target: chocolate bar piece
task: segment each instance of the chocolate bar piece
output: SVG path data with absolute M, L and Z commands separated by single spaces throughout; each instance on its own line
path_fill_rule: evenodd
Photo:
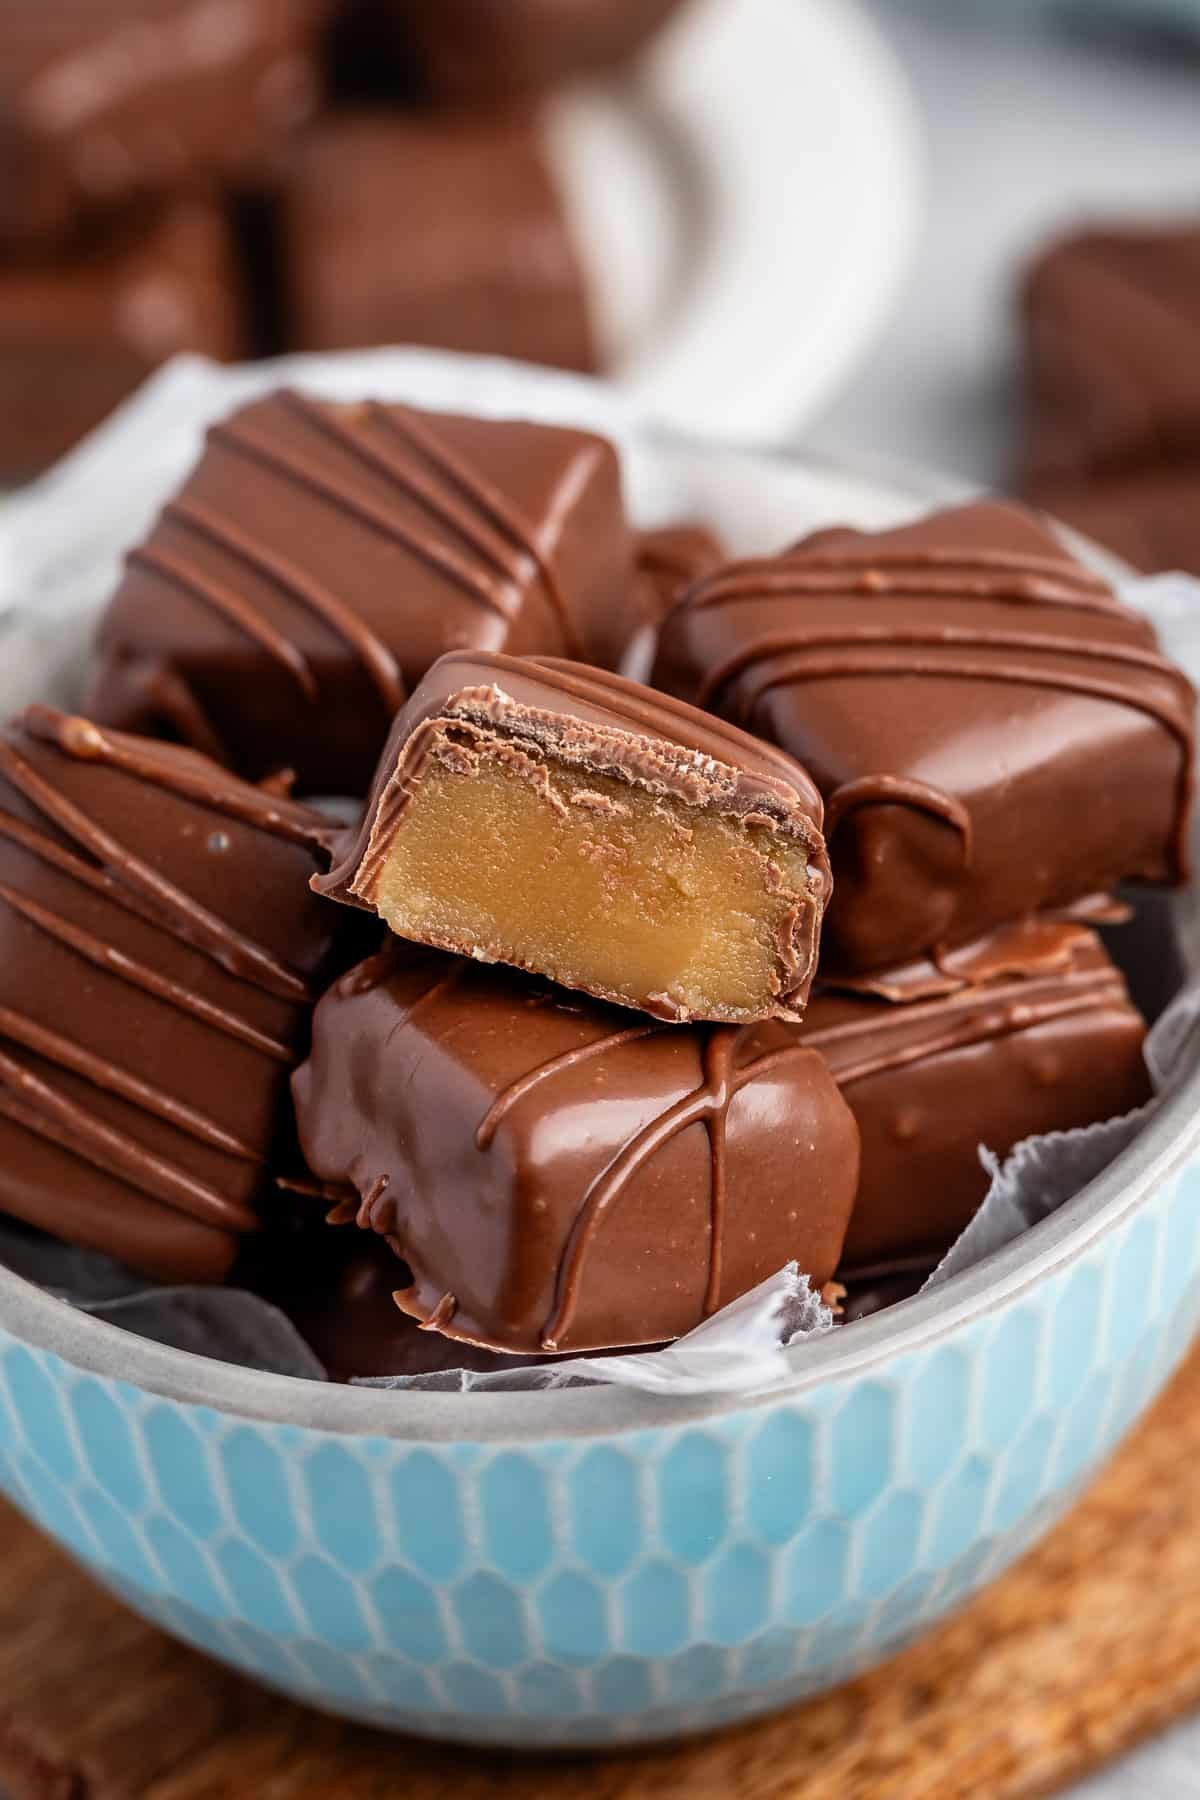
M 463 418 L 368 402 L 348 406 L 283 391 L 244 407 L 211 430 L 200 462 L 129 564 L 99 633 L 99 667 L 89 709 L 106 723 L 182 740 L 228 762 L 249 779 L 289 766 L 301 792 L 364 794 L 405 693 L 444 651 L 465 645 L 520 654 L 562 653 L 616 665 L 638 612 L 616 454 L 606 440 L 581 432 L 521 421 Z
M 0 734 L 0 1209 L 69 1242 L 103 1251 L 149 1276 L 182 1280 L 218 1280 L 229 1268 L 242 1235 L 254 1231 L 290 1126 L 287 1080 L 305 1047 L 313 992 L 332 973 L 344 916 L 309 892 L 308 881 L 324 864 L 325 821 L 307 808 L 247 786 L 192 752 L 100 730 L 91 723 L 36 705 Z
M 1190 463 L 1102 475 L 1076 482 L 1045 482 L 1031 487 L 1028 494 L 1046 511 L 1107 548 L 1138 569 L 1148 573 L 1177 570 L 1200 574 L 1200 458 Z
M 1200 455 L 1200 226 L 1194 225 L 1107 228 L 1084 231 L 1052 246 L 1029 272 L 1022 297 L 1028 388 L 1027 481 L 1033 485 Z
M 374 0 L 359 1 L 358 10 L 382 54 L 409 68 L 426 98 L 474 103 L 546 91 L 574 77 L 604 73 L 631 58 L 681 5 L 681 0 L 522 0 Z
M 217 204 L 197 199 L 175 202 L 96 245 L 53 261 L 9 262 L 0 267 L 0 479 L 15 481 L 39 471 L 97 425 L 167 357 L 189 349 L 222 360 L 236 359 L 247 350 L 233 245 L 226 219 Z
M 781 558 L 733 564 L 694 587 L 663 624 L 654 676 L 657 685 L 714 710 L 785 749 L 810 769 L 823 794 L 835 886 L 821 951 L 829 973 L 884 968 L 970 940 L 999 923 L 1107 891 L 1121 879 L 1167 884 L 1183 878 L 1191 788 L 1195 696 L 1185 677 L 1160 654 L 1150 624 L 1119 604 L 1105 582 L 1073 559 L 1035 516 L 1014 506 L 986 501 L 875 535 L 843 529 L 818 533 Z
M 635 559 L 646 603 L 644 620 L 630 640 L 620 666 L 622 674 L 639 681 L 648 680 L 653 664 L 660 622 L 690 584 L 728 560 L 723 544 L 708 527 L 687 520 L 637 533 Z
M 361 827 L 348 834 L 321 892 L 376 911 L 399 936 L 485 961 L 509 963 L 576 989 L 671 1020 L 799 1018 L 811 982 L 830 875 L 820 829 L 820 800 L 803 770 L 777 751 L 692 709 L 611 674 L 562 661 L 461 654 L 440 660 L 396 720 Z
M 1046 925 L 1043 936 L 1058 938 L 1057 957 L 1044 945 L 1041 965 L 1030 975 L 1005 975 L 934 998 L 905 1004 L 824 989 L 814 992 L 800 1036 L 824 1057 L 858 1122 L 862 1145 L 861 1183 L 845 1241 L 843 1267 L 860 1279 L 863 1268 L 899 1258 L 938 1258 L 961 1233 L 987 1192 L 989 1177 L 977 1154 L 981 1144 L 1002 1157 L 1028 1135 L 1083 1126 L 1128 1112 L 1150 1097 L 1142 1050 L 1146 1026 L 1128 997 L 1123 979 L 1094 932 L 1077 924 Z
M 0 74 L 0 245 L 9 249 L 62 241 L 71 235 L 81 215 L 212 178 L 237 179 L 258 172 L 316 105 L 317 78 L 313 52 L 319 7 L 314 0 L 53 0 L 41 6 L 20 0 L 5 9 Z
M 307 133 L 289 173 L 281 201 L 281 239 L 290 341 L 295 348 L 321 350 L 403 342 L 505 356 L 586 371 L 596 363 L 584 280 L 534 119 L 526 115 L 410 116 L 362 113 L 332 117 Z
M 567 994 L 508 971 L 395 946 L 336 983 L 316 1008 L 312 1055 L 292 1081 L 302 1145 L 313 1172 L 324 1181 L 352 1183 L 361 1199 L 335 1214 L 385 1237 L 412 1274 L 400 1304 L 432 1329 L 508 1353 L 584 1350 L 673 1339 L 794 1258 L 819 1287 L 837 1264 L 857 1177 L 857 1137 L 852 1118 L 821 1058 L 776 1021 L 753 1027 L 664 1025 Z

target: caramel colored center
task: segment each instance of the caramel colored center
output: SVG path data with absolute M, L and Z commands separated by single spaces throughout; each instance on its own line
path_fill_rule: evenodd
M 734 1020 L 763 1015 L 776 996 L 779 940 L 800 900 L 807 905 L 808 865 L 801 843 L 760 823 L 752 825 L 555 761 L 474 757 L 469 768 L 434 756 L 426 763 L 371 895 L 381 916 L 401 936 L 534 970 L 566 986 L 617 996 L 636 1006 L 662 996 L 694 1016 Z

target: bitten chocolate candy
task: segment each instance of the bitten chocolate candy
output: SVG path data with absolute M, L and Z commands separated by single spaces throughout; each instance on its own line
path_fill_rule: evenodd
M 667 1026 L 567 994 L 513 973 L 396 946 L 336 983 L 316 1009 L 312 1055 L 293 1080 L 302 1145 L 315 1175 L 353 1184 L 362 1201 L 343 1213 L 387 1239 L 412 1273 L 403 1308 L 439 1331 L 508 1352 L 566 1351 L 656 1342 L 679 1335 L 792 1259 L 820 1286 L 837 1264 L 857 1177 L 858 1147 L 854 1122 L 821 1058 L 778 1022 L 750 1028 Z
M 219 1279 L 231 1265 L 240 1236 L 256 1229 L 276 1150 L 289 1132 L 286 1080 L 306 1045 L 313 989 L 328 978 L 344 916 L 309 892 L 308 880 L 323 864 L 324 821 L 309 809 L 247 787 L 195 753 L 102 731 L 87 721 L 33 706 L 0 735 L 0 1209 L 70 1242 L 101 1250 L 149 1276 L 183 1280 Z
M 48 5 L 19 0 L 4 7 L 0 64 L 0 244 L 30 246 L 69 237 L 80 214 L 215 177 L 234 178 L 257 172 L 314 107 L 318 88 L 312 50 L 319 10 L 318 0 L 49 0 Z
M 509 963 L 576 989 L 669 1019 L 748 1020 L 800 1016 L 812 977 L 829 881 L 818 796 L 804 771 L 781 753 L 714 719 L 612 674 L 557 660 L 463 655 L 442 658 L 398 717 L 360 828 L 347 833 L 322 893 L 376 911 L 399 936 L 487 961 Z
M 1021 299 L 1028 381 L 1026 479 L 1034 485 L 1200 455 L 1200 227 L 1190 226 L 1112 227 L 1085 231 L 1054 244 L 1030 270 Z
M 354 0 L 358 10 L 373 28 L 380 47 L 411 68 L 427 97 L 472 102 L 523 95 L 555 87 L 570 78 L 609 70 L 634 54 L 681 4 L 681 0 L 534 0 L 388 0 Z
M 534 119 L 526 115 L 398 116 L 376 112 L 334 116 L 306 133 L 281 191 L 281 241 L 290 343 L 297 349 L 327 350 L 387 343 L 423 344 L 585 370 L 596 366 L 584 280 Z
M 987 1192 L 989 1178 L 977 1154 L 981 1145 L 1004 1157 L 1025 1136 L 1088 1125 L 1129 1111 L 1150 1097 L 1142 1051 L 1145 1028 L 1119 973 L 1092 930 L 1064 922 L 1044 927 L 1039 967 L 1028 975 L 1009 974 L 927 1000 L 900 1005 L 869 996 L 814 992 L 801 1039 L 824 1056 L 858 1122 L 862 1143 L 862 1179 L 845 1241 L 843 1264 L 858 1282 L 864 1269 L 902 1259 L 937 1259 L 963 1230 Z
M 80 248 L 55 260 L 9 261 L 0 266 L 0 478 L 19 479 L 38 472 L 104 419 L 168 356 L 190 349 L 220 360 L 236 359 L 248 349 L 229 223 L 217 204 L 191 198 L 175 202 L 108 235 L 103 243 Z
M 100 631 L 98 672 L 88 710 L 108 724 L 181 739 L 256 779 L 284 765 L 296 770 L 300 792 L 364 794 L 404 694 L 444 651 L 465 645 L 522 654 L 567 654 L 616 665 L 639 611 L 616 452 L 591 434 L 533 423 L 424 413 L 401 405 L 337 404 L 283 391 L 245 407 L 212 429 L 199 464 L 129 563 Z
M 694 587 L 663 623 L 655 684 L 711 709 L 783 747 L 809 768 L 823 794 L 835 886 L 821 950 L 829 972 L 883 968 L 969 940 L 997 924 L 1107 890 L 1121 879 L 1168 883 L 1182 878 L 1191 797 L 1194 696 L 1187 679 L 1159 653 L 1151 625 L 1118 603 L 1105 583 L 1073 559 L 1034 514 L 992 502 L 970 505 L 876 536 L 841 529 L 818 533 L 781 558 L 731 565 Z

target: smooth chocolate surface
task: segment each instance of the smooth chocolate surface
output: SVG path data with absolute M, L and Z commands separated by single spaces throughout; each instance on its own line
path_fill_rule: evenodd
M 635 54 L 680 6 L 682 0 L 433 0 L 367 0 L 365 10 L 381 44 L 400 64 L 407 66 L 428 99 L 476 102 L 538 93 L 575 77 L 605 73 Z
M 1200 458 L 1194 461 L 1101 475 L 1078 481 L 1037 483 L 1029 489 L 1030 496 L 1049 513 L 1109 549 L 1146 574 L 1178 569 L 1200 575 Z
M 232 240 L 226 215 L 214 201 L 189 199 L 173 202 L 129 222 L 98 245 L 82 247 L 60 258 L 5 262 L 0 268 L 0 479 L 17 479 L 36 473 L 98 424 L 170 355 L 190 349 L 220 360 L 234 360 L 248 349 Z
M 309 809 L 249 787 L 192 752 L 124 736 L 42 707 L 31 707 L 0 735 L 0 1209 L 70 1242 L 104 1251 L 149 1276 L 183 1280 L 220 1279 L 233 1259 L 238 1237 L 256 1229 L 276 1157 L 291 1133 L 286 1082 L 305 1049 L 313 993 L 330 974 L 345 916 L 310 893 L 307 881 L 324 863 L 325 822 Z
M 829 880 L 818 794 L 803 769 L 777 750 L 698 710 L 610 673 L 562 661 L 459 653 L 438 662 L 396 720 L 361 825 L 346 833 L 322 893 L 378 912 L 400 935 L 489 962 L 504 961 L 606 999 L 674 1020 L 799 1017 L 812 980 Z
M 215 178 L 238 178 L 259 172 L 316 104 L 317 78 L 313 52 L 320 0 L 48 0 L 8 0 L 0 24 L 0 246 L 40 246 L 69 238 L 82 214 Z
M 329 1182 L 351 1181 L 362 1202 L 344 1213 L 388 1240 L 412 1273 L 404 1308 L 438 1331 L 503 1351 L 532 1353 L 657 1342 L 675 1337 L 794 1258 L 819 1286 L 836 1267 L 857 1178 L 857 1130 L 822 1060 L 778 1022 L 749 1028 L 663 1026 L 509 972 L 395 946 L 337 982 L 316 1008 L 312 1055 L 292 1081 L 302 1144 L 313 1173 Z
M 406 115 L 366 112 L 328 117 L 305 134 L 282 189 L 280 232 L 290 344 L 297 349 L 328 350 L 391 343 L 429 345 L 584 370 L 596 365 L 584 279 L 534 118 L 528 114 Z
M 727 560 L 727 553 L 719 538 L 705 525 L 689 521 L 680 522 L 638 532 L 636 538 L 636 564 L 646 602 L 645 621 L 631 639 L 621 663 L 621 672 L 634 680 L 647 681 L 653 664 L 659 626 L 663 618 L 689 585 Z
M 1028 383 L 1026 481 L 1034 485 L 1200 456 L 1200 227 L 1194 223 L 1162 226 L 1106 227 L 1082 231 L 1051 246 L 1028 273 L 1021 300 Z
M 861 1184 L 845 1241 L 843 1264 L 850 1270 L 905 1257 L 937 1260 L 965 1227 L 987 1192 L 989 1178 L 977 1154 L 981 1145 L 1003 1157 L 1025 1136 L 1088 1125 L 1130 1111 L 1150 1096 L 1142 1053 L 1145 1024 L 1129 999 L 1123 979 L 1093 932 L 1077 924 L 1046 925 L 1040 959 L 1029 974 L 1003 974 L 934 998 L 899 1004 L 866 995 L 814 991 L 801 1037 L 824 1057 L 858 1122 L 862 1146 Z
M 404 694 L 443 652 L 464 644 L 522 654 L 565 653 L 615 665 L 638 613 L 617 457 L 606 440 L 582 432 L 520 421 L 463 418 L 368 402 L 348 406 L 284 391 L 244 407 L 211 430 L 201 460 L 129 564 L 99 633 L 99 664 L 89 709 L 108 724 L 176 738 L 222 758 L 251 779 L 289 765 L 302 792 L 364 794 Z
M 694 586 L 664 622 L 654 676 L 657 685 L 714 710 L 786 749 L 810 770 L 824 796 L 834 887 L 821 950 L 830 973 L 882 969 L 971 940 L 994 925 L 1109 890 L 1120 879 L 1166 884 L 1182 879 L 1191 799 L 1195 696 L 1184 675 L 1161 655 L 1149 623 L 1119 604 L 1104 581 L 1071 558 L 1036 516 L 1012 505 L 983 501 L 875 535 L 842 529 L 818 533 L 782 557 L 733 564 Z

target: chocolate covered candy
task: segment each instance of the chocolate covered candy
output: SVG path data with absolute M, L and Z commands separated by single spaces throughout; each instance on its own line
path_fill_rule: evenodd
M 794 1258 L 819 1287 L 836 1267 L 856 1182 L 858 1134 L 823 1060 L 777 1021 L 754 1027 L 664 1025 L 550 988 L 514 973 L 396 946 L 337 982 L 316 1008 L 312 1055 L 293 1081 L 302 1146 L 316 1176 L 353 1185 L 362 1201 L 341 1213 L 385 1237 L 412 1274 L 401 1304 L 416 1318 L 447 1334 L 507 1352 L 567 1351 L 656 1342 L 677 1336 Z
M 175 202 L 130 222 L 98 244 L 85 245 L 56 260 L 11 261 L 0 267 L 0 479 L 17 480 L 39 471 L 100 422 L 170 355 L 190 349 L 221 360 L 235 359 L 248 350 L 233 244 L 226 217 L 215 203 L 194 199 Z
M 423 92 L 433 99 L 475 102 L 540 92 L 576 76 L 599 73 L 615 67 L 635 53 L 680 5 L 682 0 L 564 0 L 431 0 L 350 0 L 379 49 L 410 70 Z
M 1135 568 L 1150 573 L 1179 569 L 1200 575 L 1200 455 L 1192 462 L 1105 474 L 1080 481 L 1036 483 L 1029 488 L 1029 496 L 1052 515 L 1116 553 Z
M 376 911 L 399 936 L 487 961 L 510 963 L 571 987 L 670 1019 L 748 1020 L 800 1016 L 812 977 L 829 880 L 818 795 L 802 769 L 774 749 L 689 707 L 614 675 L 563 661 L 461 654 L 440 660 L 397 719 L 360 829 L 349 832 L 321 892 Z
M 324 820 L 305 807 L 260 793 L 193 753 L 109 732 L 43 707 L 32 707 L 0 735 L 0 1209 L 67 1241 L 106 1252 L 149 1276 L 181 1280 L 217 1280 L 228 1270 L 242 1236 L 256 1229 L 276 1153 L 290 1132 L 286 1086 L 292 1066 L 305 1051 L 313 990 L 329 977 L 346 917 L 311 894 L 307 881 L 323 864 Z
M 641 682 L 647 680 L 653 664 L 659 627 L 664 616 L 690 583 L 720 566 L 727 558 L 723 544 L 708 527 L 694 522 L 684 521 L 639 532 L 636 537 L 635 559 L 645 601 L 645 619 L 630 639 L 620 665 L 622 673 Z
M 258 172 L 315 105 L 317 83 L 312 51 L 320 9 L 318 0 L 53 0 L 43 5 L 18 0 L 4 8 L 0 60 L 0 246 L 36 246 L 70 237 L 81 214 L 211 178 L 238 178 Z
M 655 683 L 711 709 L 783 747 L 810 769 L 823 794 L 835 886 L 822 944 L 829 972 L 881 969 L 969 940 L 999 923 L 1109 889 L 1121 879 L 1170 884 L 1183 876 L 1191 790 L 1194 696 L 1185 676 L 1161 656 L 1150 624 L 1119 604 L 1105 582 L 1074 560 L 1036 517 L 1017 507 L 987 501 L 876 535 L 841 529 L 819 533 L 780 558 L 733 564 L 692 588 L 662 626 Z
M 585 370 L 596 365 L 583 277 L 534 119 L 526 115 L 423 116 L 363 113 L 331 117 L 305 134 L 280 197 L 281 241 L 290 343 L 298 349 L 328 350 L 388 343 L 423 344 Z
M 200 462 L 129 564 L 103 625 L 90 711 L 109 724 L 181 740 L 221 758 L 252 779 L 289 765 L 302 792 L 364 794 L 404 693 L 446 649 L 467 645 L 522 654 L 563 653 L 616 665 L 639 611 L 616 454 L 606 441 L 586 433 L 526 422 L 429 414 L 402 405 L 338 404 L 283 391 L 245 407 L 211 430 Z
M 1130 1111 L 1150 1097 L 1142 1051 L 1146 1027 L 1095 932 L 1073 923 L 1045 925 L 1035 973 L 999 975 L 932 998 L 899 1005 L 873 996 L 818 990 L 811 999 L 801 1039 L 824 1057 L 858 1122 L 863 1147 L 860 1187 L 846 1237 L 841 1278 L 857 1284 L 867 1269 L 902 1259 L 937 1259 L 963 1230 L 987 1192 L 989 1177 L 978 1156 L 981 1145 L 1002 1156 L 1028 1135 L 1083 1126 Z
M 1021 300 L 1028 382 L 1026 478 L 1034 487 L 1102 472 L 1200 457 L 1200 225 L 1103 227 L 1084 231 L 1052 245 L 1028 273 Z

